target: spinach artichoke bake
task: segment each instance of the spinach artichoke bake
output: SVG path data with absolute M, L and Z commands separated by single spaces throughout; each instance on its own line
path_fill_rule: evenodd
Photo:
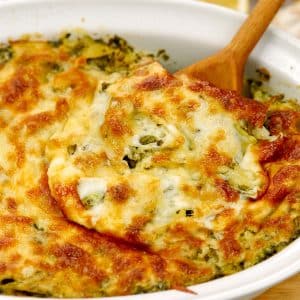
M 300 235 L 300 107 L 294 99 L 286 99 L 283 95 L 271 95 L 261 89 L 260 82 L 251 81 L 251 91 L 256 100 L 242 97 L 231 91 L 221 90 L 207 82 L 191 80 L 183 75 L 176 77 L 166 71 L 156 60 L 154 56 L 136 51 L 124 40 L 118 37 L 96 40 L 84 33 L 69 33 L 54 41 L 24 39 L 11 41 L 0 48 L 0 294 L 50 297 L 95 297 L 143 293 L 174 288 L 183 290 L 188 286 L 237 272 L 256 264 L 279 251 Z

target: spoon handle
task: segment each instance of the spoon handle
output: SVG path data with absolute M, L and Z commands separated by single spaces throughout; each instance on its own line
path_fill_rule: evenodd
M 246 61 L 250 53 L 253 49 L 269 25 L 279 9 L 284 2 L 284 0 L 259 0 L 257 4 L 252 11 L 250 15 L 227 47 L 227 50 L 231 50 L 233 52 L 238 63 L 244 64 Z

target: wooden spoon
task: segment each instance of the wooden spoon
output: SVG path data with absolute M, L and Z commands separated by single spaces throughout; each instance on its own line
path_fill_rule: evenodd
M 235 90 L 241 93 L 243 85 L 243 75 L 246 62 L 249 55 L 271 22 L 273 18 L 285 0 L 259 0 L 252 12 L 228 46 L 216 54 L 194 64 L 176 72 L 175 75 L 184 73 L 193 78 L 209 81 L 220 88 Z

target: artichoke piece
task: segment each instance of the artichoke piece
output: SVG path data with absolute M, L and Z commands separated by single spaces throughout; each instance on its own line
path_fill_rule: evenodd
M 139 140 L 140 144 L 145 145 L 153 143 L 156 143 L 157 142 L 157 138 L 155 136 L 151 135 L 144 135 L 146 136 L 142 136 Z
M 81 200 L 82 204 L 86 207 L 85 208 L 89 209 L 99 204 L 103 201 L 105 194 L 95 193 L 87 196 L 82 199 Z

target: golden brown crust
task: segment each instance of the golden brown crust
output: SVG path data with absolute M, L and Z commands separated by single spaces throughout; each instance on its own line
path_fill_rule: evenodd
M 239 94 L 233 91 L 223 90 L 219 89 L 207 82 L 199 81 L 190 85 L 190 89 L 196 92 L 200 92 L 202 91 L 219 100 L 226 110 L 233 111 L 238 118 L 243 119 L 247 121 L 254 126 L 261 127 L 265 120 L 266 115 L 267 107 L 260 103 L 240 96 Z
M 184 77 L 176 78 L 153 61 L 132 66 L 141 59 L 124 41 L 115 37 L 106 42 L 96 41 L 85 35 L 78 38 L 70 34 L 56 42 L 17 41 L 9 43 L 14 56 L 0 68 L 0 194 L 0 292 L 6 294 L 63 297 L 93 297 L 134 294 L 174 288 L 186 291 L 184 287 L 236 272 L 255 264 L 280 250 L 300 234 L 299 176 L 300 164 L 299 111 L 260 103 L 217 88 L 205 82 L 191 82 Z

